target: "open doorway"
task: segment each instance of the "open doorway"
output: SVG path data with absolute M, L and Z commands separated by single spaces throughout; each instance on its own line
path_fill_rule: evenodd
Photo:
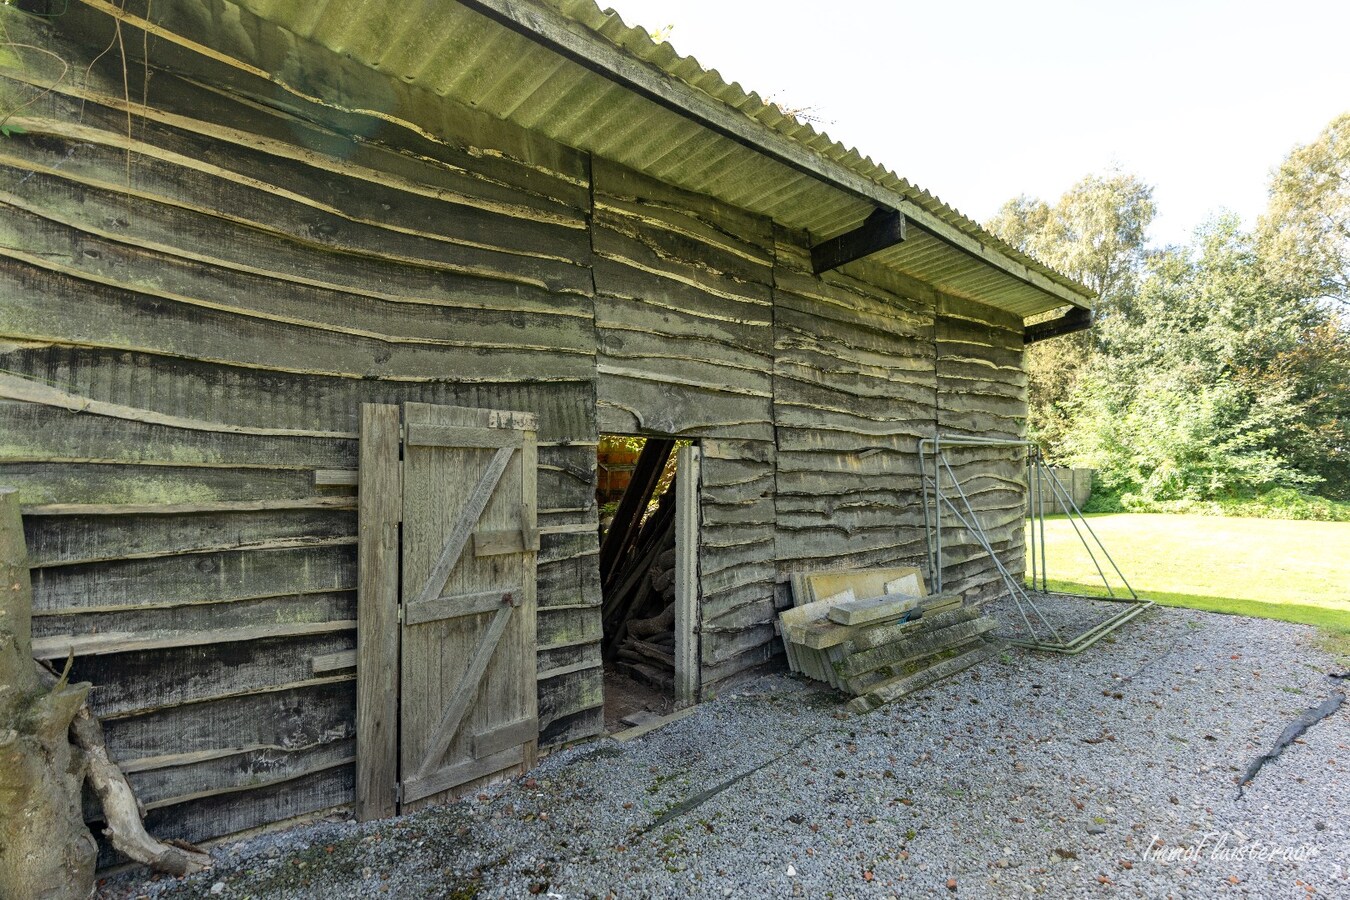
M 597 501 L 601 512 L 600 572 L 603 598 L 603 634 L 606 728 L 614 732 L 672 712 L 687 695 L 688 654 L 692 625 L 688 620 L 689 598 L 697 586 L 689 583 L 697 546 L 689 523 L 696 520 L 696 508 L 697 456 L 689 442 L 666 438 L 602 435 L 598 449 Z

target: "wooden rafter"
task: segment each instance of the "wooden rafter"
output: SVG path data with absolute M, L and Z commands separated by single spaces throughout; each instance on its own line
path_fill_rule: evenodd
M 866 218 L 861 226 L 815 245 L 810 249 L 814 274 L 820 274 L 885 249 L 906 239 L 905 217 L 898 211 L 879 207 Z

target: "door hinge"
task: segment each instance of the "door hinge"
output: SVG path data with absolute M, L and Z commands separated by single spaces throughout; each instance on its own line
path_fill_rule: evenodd
M 403 787 L 401 783 L 397 783 L 394 787 L 394 801 L 396 805 L 403 803 Z
M 397 622 L 401 625 L 404 621 L 404 607 L 401 603 L 397 608 Z

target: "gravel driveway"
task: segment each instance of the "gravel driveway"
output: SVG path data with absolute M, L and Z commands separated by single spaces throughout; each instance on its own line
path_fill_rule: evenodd
M 1338 688 L 1329 675 L 1347 667 L 1320 633 L 1305 626 L 1154 608 L 1079 658 L 1013 652 L 900 703 L 860 717 L 843 717 L 836 694 L 784 676 L 765 676 L 702 705 L 694 715 L 632 742 L 596 741 L 549 757 L 529 776 L 472 800 L 396 820 L 368 824 L 328 823 L 216 848 L 217 870 L 183 881 L 138 882 L 128 874 L 104 884 L 100 897 L 425 897 L 877 897 L 903 896 L 1350 897 L 1350 702 L 1311 729 L 1260 772 L 1238 800 L 1235 780 L 1293 719 Z

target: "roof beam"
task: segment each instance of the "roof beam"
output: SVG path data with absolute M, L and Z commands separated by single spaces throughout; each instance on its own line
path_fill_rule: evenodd
M 859 227 L 813 246 L 811 250 L 813 272 L 818 275 L 892 246 L 906 239 L 905 217 L 895 210 L 879 208 L 871 213 Z
M 1027 326 L 1024 332 L 1024 344 L 1030 344 L 1051 338 L 1089 329 L 1093 326 L 1094 317 L 1091 310 L 1074 306 L 1059 317 Z
M 901 193 L 881 185 L 821 155 L 773 129 L 639 61 L 594 32 L 543 5 L 515 0 L 458 0 L 464 5 L 574 62 L 667 109 L 679 113 L 718 134 L 878 207 L 897 210 L 915 227 L 1011 277 L 1077 307 L 1085 307 L 1087 299 L 1077 291 L 1009 257 L 908 200 Z

